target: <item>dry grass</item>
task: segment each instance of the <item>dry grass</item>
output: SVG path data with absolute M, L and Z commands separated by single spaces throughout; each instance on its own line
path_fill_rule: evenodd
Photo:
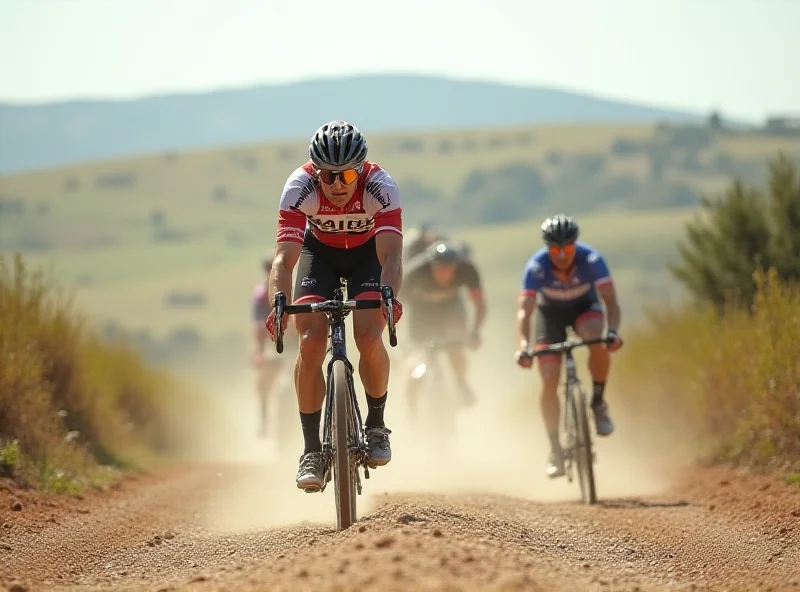
M 0 259 L 0 471 L 28 484 L 58 491 L 69 491 L 89 484 L 102 485 L 114 471 L 102 467 L 130 468 L 144 466 L 157 454 L 178 450 L 188 442 L 189 431 L 180 431 L 179 425 L 188 426 L 185 415 L 199 408 L 196 400 L 190 401 L 185 390 L 164 374 L 146 367 L 137 353 L 123 343 L 102 343 L 72 306 L 71 300 L 41 273 L 28 271 L 20 256 L 12 260 Z M 184 416 L 180 425 L 176 420 L 180 414 Z
M 774 273 L 758 274 L 759 290 L 753 311 L 730 310 L 723 315 L 688 308 L 654 314 L 648 327 L 628 335 L 626 350 L 614 372 L 629 395 L 625 403 L 629 407 L 660 417 L 663 422 L 684 426 L 700 441 L 700 455 L 708 460 L 727 461 L 754 467 L 791 471 L 800 470 L 800 311 L 800 288 L 781 285 Z

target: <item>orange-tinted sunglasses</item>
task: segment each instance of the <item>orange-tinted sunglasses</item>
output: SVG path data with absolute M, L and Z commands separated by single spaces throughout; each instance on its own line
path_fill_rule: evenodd
M 321 182 L 327 185 L 332 185 L 336 182 L 337 178 L 340 179 L 342 184 L 346 185 L 350 185 L 358 179 L 359 173 L 356 169 L 347 169 L 340 171 L 318 170 L 317 175 Z
M 573 243 L 569 244 L 563 245 L 553 245 L 549 247 L 549 252 L 552 257 L 559 257 L 563 253 L 564 256 L 568 258 L 573 256 L 576 251 L 576 245 Z

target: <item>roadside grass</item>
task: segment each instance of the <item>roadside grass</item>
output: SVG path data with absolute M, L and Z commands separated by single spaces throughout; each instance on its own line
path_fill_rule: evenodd
M 104 487 L 117 478 L 121 471 L 141 469 L 189 445 L 193 432 L 191 422 L 209 411 L 200 396 L 162 371 L 149 368 L 134 349 L 122 341 L 113 343 L 104 341 L 92 330 L 83 315 L 73 308 L 71 297 L 39 271 L 29 271 L 20 255 L 12 259 L 0 258 L 0 475 L 12 478 L 24 485 L 59 492 L 75 492 L 87 486 Z

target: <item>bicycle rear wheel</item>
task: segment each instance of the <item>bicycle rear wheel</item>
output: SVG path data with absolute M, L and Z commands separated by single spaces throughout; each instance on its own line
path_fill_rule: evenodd
M 581 492 L 582 501 L 587 504 L 593 504 L 597 502 L 593 465 L 593 454 L 587 412 L 587 402 L 585 394 L 579 385 L 574 385 L 573 390 L 572 405 L 575 416 L 575 447 L 574 451 Z
M 357 468 L 351 462 L 350 446 L 356 444 L 355 439 L 353 400 L 354 396 L 348 385 L 346 364 L 342 361 L 336 359 L 333 363 L 333 399 L 332 436 L 334 452 L 334 460 L 333 465 L 335 497 L 338 529 L 343 530 L 348 528 L 357 521 L 356 502 L 356 474 Z

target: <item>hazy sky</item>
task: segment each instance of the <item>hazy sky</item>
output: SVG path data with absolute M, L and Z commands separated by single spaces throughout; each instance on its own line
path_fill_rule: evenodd
M 726 114 L 760 118 L 769 111 L 800 111 L 800 0 L 285 0 L 0 0 L 0 101 L 37 102 L 83 97 L 131 97 L 178 91 L 195 91 L 359 73 L 394 72 L 443 74 L 454 77 L 553 86 L 669 106 L 701 108 L 720 107 Z

